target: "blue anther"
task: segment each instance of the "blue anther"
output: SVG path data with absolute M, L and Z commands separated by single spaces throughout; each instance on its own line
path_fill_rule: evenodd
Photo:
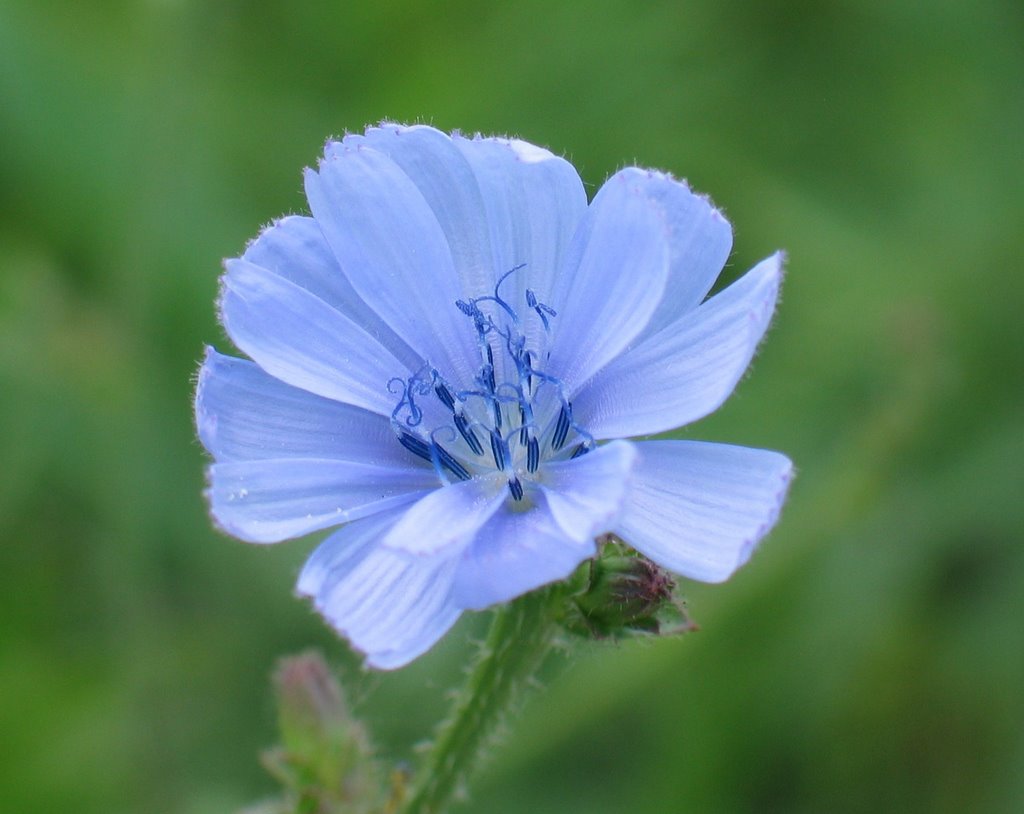
M 492 430 L 490 433 L 490 440 L 492 455 L 496 469 L 501 470 L 505 469 L 506 456 L 505 452 L 506 446 L 504 441 L 498 432 Z
M 431 461 L 431 456 L 430 449 L 428 444 L 422 440 L 406 432 L 402 431 L 398 435 L 398 439 L 402 446 L 414 454 L 426 460 Z
M 556 451 L 561 449 L 565 442 L 571 423 L 571 404 L 568 402 L 564 402 L 561 408 L 552 439 L 552 448 Z
M 455 476 L 461 480 L 469 480 L 471 476 L 468 470 L 445 449 L 434 441 L 433 447 L 441 464 Z
M 447 387 L 443 382 L 440 382 L 435 385 L 434 389 L 437 396 L 448 409 L 454 412 L 455 408 L 455 404 L 453 396 Z
M 589 453 L 592 449 L 592 444 L 588 442 L 577 445 L 569 459 L 575 459 L 585 454 Z
M 527 468 L 530 473 L 535 472 L 539 466 L 540 458 L 540 450 L 537 438 L 530 438 L 527 444 Z
M 524 491 L 521 483 L 517 477 L 513 476 L 508 482 L 509 489 L 514 500 L 519 501 L 523 499 Z
M 429 363 L 411 377 L 389 380 L 387 390 L 399 398 L 391 418 L 399 443 L 413 454 L 431 462 L 441 482 L 450 483 L 449 475 L 462 481 L 473 477 L 466 448 L 477 456 L 486 455 L 481 432 L 488 435 L 494 468 L 507 474 L 510 492 L 516 501 L 524 499 L 524 486 L 513 472 L 511 444 L 516 443 L 516 455 L 525 446 L 526 471 L 536 473 L 541 463 L 542 444 L 535 421 L 533 399 L 536 391 L 547 385 L 557 390 L 562 405 L 551 432 L 550 449 L 557 452 L 569 444 L 569 432 L 573 430 L 572 457 L 583 455 L 595 448 L 594 439 L 573 421 L 572 405 L 565 397 L 563 382 L 533 365 L 538 355 L 526 347 L 528 339 L 521 328 L 519 314 L 500 292 L 506 280 L 526 264 L 519 264 L 499 277 L 491 294 L 454 301 L 459 312 L 473 320 L 482 362 L 470 390 L 455 389 Z M 422 433 L 407 429 L 420 426 L 425 416 L 417 401 L 432 394 L 450 411 L 453 421 L 431 432 L 428 442 Z M 525 288 L 525 305 L 536 313 L 548 331 L 550 317 L 557 316 L 554 309 L 540 301 L 534 290 Z M 471 396 L 482 400 L 483 415 L 475 418 L 464 413 L 464 404 Z M 447 433 L 443 443 L 449 446 L 461 437 L 466 447 L 458 447 L 458 457 L 436 440 L 439 432 Z M 495 353 L 505 354 L 502 370 L 509 380 L 498 383 Z M 506 419 L 512 426 L 506 435 L 501 431 Z
M 475 455 L 480 455 L 483 453 L 483 448 L 477 436 L 464 415 L 457 413 L 454 416 L 455 427 Z

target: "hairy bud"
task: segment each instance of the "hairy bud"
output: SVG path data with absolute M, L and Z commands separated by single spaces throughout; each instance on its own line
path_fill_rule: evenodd
M 693 630 L 697 628 L 685 615 L 683 601 L 676 595 L 676 584 L 669 574 L 649 560 L 629 549 L 615 537 L 606 535 L 601 553 L 583 567 L 576 577 L 578 588 L 572 598 L 572 607 L 565 624 L 572 633 L 593 638 L 618 638 L 634 635 L 669 635 Z

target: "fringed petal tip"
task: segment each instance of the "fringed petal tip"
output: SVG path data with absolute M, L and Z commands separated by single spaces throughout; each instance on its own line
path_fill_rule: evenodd
M 698 581 L 713 583 L 725 581 L 742 565 L 747 562 L 760 541 L 776 524 L 792 478 L 792 464 L 786 456 L 773 451 L 704 442 L 678 441 L 650 441 L 637 444 L 640 453 L 630 497 L 615 532 L 628 543 L 666 569 Z
M 773 500 L 769 501 L 767 510 L 762 523 L 756 530 L 740 547 L 735 565 L 732 570 L 717 582 L 722 582 L 731 577 L 733 573 L 748 562 L 761 543 L 775 527 L 780 517 L 782 508 L 786 501 L 795 472 L 791 461 L 780 453 L 775 453 L 785 460 L 778 473 L 777 487 Z
M 367 667 L 390 671 L 403 666 L 433 646 L 455 622 L 462 612 L 449 601 L 454 565 L 452 558 L 437 557 L 431 558 L 413 557 L 385 549 L 376 543 L 402 513 L 390 511 L 349 524 L 331 535 L 313 552 L 300 574 L 296 587 L 297 593 L 311 599 L 314 607 L 330 626 L 349 640 L 355 650 L 364 655 Z

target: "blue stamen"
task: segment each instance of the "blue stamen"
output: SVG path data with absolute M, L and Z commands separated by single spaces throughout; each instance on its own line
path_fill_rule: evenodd
M 503 421 L 500 404 L 497 398 L 493 398 L 492 403 L 494 422 L 496 429 L 501 430 Z
M 535 294 L 531 289 L 526 289 L 526 296 L 528 307 L 535 311 L 541 320 L 544 327 L 545 331 L 549 331 L 550 327 L 549 323 L 548 316 L 552 317 L 557 316 L 557 312 L 550 307 L 538 301 Z
M 404 431 L 398 432 L 398 439 L 401 445 L 414 454 L 426 460 L 431 460 L 431 455 L 429 445 L 422 440 Z
M 505 442 L 501 437 L 499 433 L 495 431 L 491 431 L 490 435 L 490 439 L 492 455 L 496 469 L 501 470 L 505 470 L 506 456 L 506 446 Z
M 522 485 L 518 478 L 513 476 L 512 478 L 508 480 L 508 486 L 514 500 L 518 501 L 522 500 L 524 493 Z
M 443 382 L 440 382 L 435 385 L 434 389 L 437 396 L 448 409 L 454 412 L 455 410 L 455 404 L 453 396 L 447 387 Z
M 436 437 L 440 432 L 445 432 L 451 441 L 456 439 L 456 434 L 450 426 L 444 426 L 436 429 L 431 433 L 429 450 L 432 462 L 440 478 L 445 480 L 442 470 L 442 467 L 461 480 L 467 480 L 471 478 L 470 472 L 447 450 L 438 442 Z
M 495 297 L 499 297 L 499 289 L 502 283 L 510 276 L 514 273 L 526 267 L 527 263 L 520 263 L 502 275 L 496 284 L 494 291 Z
M 483 301 L 493 301 L 509 315 L 515 326 L 519 326 L 519 318 L 516 312 L 500 295 L 499 290 L 503 282 L 515 272 L 524 268 L 526 264 L 522 263 L 505 272 L 498 280 L 494 289 L 493 297 L 483 297 L 477 298 L 476 302 Z
M 572 405 L 559 378 L 535 367 L 537 349 L 527 349 L 527 335 L 521 330 L 519 313 L 500 293 L 505 281 L 525 265 L 521 263 L 499 277 L 492 294 L 454 302 L 460 312 L 471 319 L 478 338 L 480 365 L 468 390 L 456 389 L 429 363 L 411 377 L 390 379 L 386 388 L 399 399 L 392 415 L 392 426 L 401 445 L 413 454 L 432 463 L 442 484 L 488 474 L 484 461 L 469 456 L 485 456 L 482 432 L 488 437 L 494 469 L 505 474 L 513 500 L 524 500 L 525 488 L 518 474 L 538 472 L 543 455 L 550 456 L 565 448 L 573 431 L 571 458 L 582 456 L 595 448 L 594 439 L 573 420 Z M 427 442 L 423 433 L 406 430 L 421 425 L 425 415 L 417 401 L 432 394 L 451 413 L 452 421 L 434 430 Z M 525 289 L 526 306 L 535 312 L 548 332 L 555 310 L 538 299 L 533 289 Z M 540 410 L 545 415 L 560 402 L 558 416 L 540 436 L 534 412 Z M 505 353 L 501 369 L 503 380 L 499 383 L 495 354 Z M 442 445 L 435 436 L 442 431 L 447 434 Z M 481 405 L 469 402 L 470 397 L 482 400 Z M 466 444 L 451 446 L 460 439 Z
M 536 471 L 539 465 L 540 457 L 540 451 L 539 444 L 536 438 L 530 438 L 527 444 L 527 469 L 531 473 Z
M 585 454 L 589 453 L 592 449 L 592 444 L 589 442 L 585 442 L 577 445 L 569 459 L 575 459 Z
M 552 448 L 556 451 L 560 450 L 564 444 L 571 424 L 571 404 L 568 402 L 563 402 L 558 418 L 552 439 Z
M 475 455 L 481 455 L 483 452 L 483 448 L 477 436 L 470 425 L 465 416 L 457 412 L 454 416 L 455 427 Z
M 487 301 L 494 302 L 506 312 L 513 320 L 515 324 L 518 324 L 518 316 L 512 307 L 499 296 L 482 296 L 475 299 L 474 303 Z M 497 328 L 492 321 L 491 322 L 491 327 Z
M 436 452 L 441 464 L 460 480 L 468 480 L 472 477 L 468 470 L 460 463 L 444 448 L 435 442 L 433 447 Z
M 401 399 L 393 411 L 391 417 L 393 422 L 398 422 L 398 416 L 404 407 L 409 413 L 405 420 L 406 426 L 417 427 L 422 422 L 422 412 L 413 400 L 413 385 L 418 379 L 414 376 L 406 380 L 396 377 L 389 380 L 387 387 L 389 393 L 397 393 L 393 387 L 396 382 L 401 388 Z
M 483 369 L 484 379 L 491 393 L 496 389 L 494 369 L 494 360 L 493 351 L 489 343 L 486 343 L 485 348 L 487 362 Z

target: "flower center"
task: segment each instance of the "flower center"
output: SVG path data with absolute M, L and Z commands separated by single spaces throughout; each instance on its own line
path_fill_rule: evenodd
M 506 480 L 511 497 L 518 502 L 524 499 L 524 481 L 530 483 L 544 460 L 575 458 L 594 449 L 594 439 L 573 420 L 572 407 L 561 381 L 543 370 L 538 347 L 529 348 L 519 313 L 499 294 L 503 282 L 524 266 L 516 266 L 499 279 L 492 294 L 454 304 L 473 323 L 482 360 L 472 382 L 465 388 L 455 387 L 429 362 L 411 377 L 390 379 L 387 390 L 400 398 L 390 419 L 398 441 L 409 451 L 432 463 L 443 483 L 498 475 Z M 540 323 L 544 337 L 550 333 L 550 320 L 558 314 L 539 300 L 531 289 L 525 289 L 525 305 Z

